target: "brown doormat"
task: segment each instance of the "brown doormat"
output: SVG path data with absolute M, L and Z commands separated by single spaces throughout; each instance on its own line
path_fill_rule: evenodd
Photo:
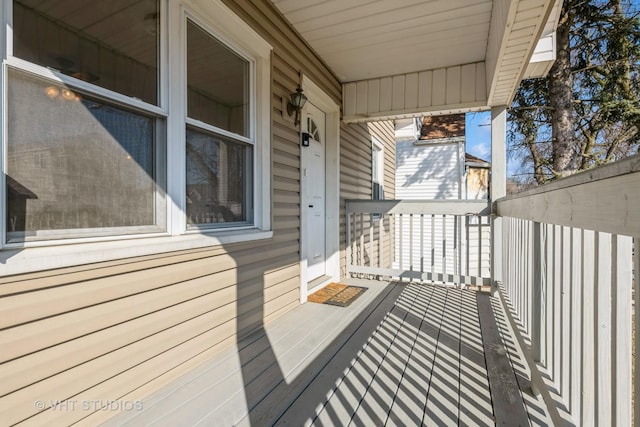
M 330 283 L 330 284 L 308 296 L 308 301 L 311 302 L 332 305 L 343 307 L 347 307 L 361 295 L 367 288 L 355 286 L 351 286 L 335 283 Z

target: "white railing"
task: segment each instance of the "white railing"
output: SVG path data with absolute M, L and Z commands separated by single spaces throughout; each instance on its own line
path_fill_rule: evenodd
M 495 205 L 498 217 L 502 217 L 503 275 L 502 293 L 518 326 L 521 337 L 544 385 L 537 384 L 549 406 L 557 407 L 556 420 L 582 426 L 600 425 L 615 426 L 632 426 L 633 302 L 633 235 L 636 243 L 635 272 L 640 269 L 639 239 L 640 233 L 640 157 L 636 156 L 621 162 L 573 176 L 497 201 Z M 640 422 L 636 414 L 635 425 Z
M 424 201 L 414 200 L 386 200 L 382 201 L 350 200 L 346 203 L 346 255 L 347 273 L 381 276 L 465 285 L 490 286 L 490 245 L 491 227 L 490 206 L 487 201 L 457 200 Z
M 640 325 L 640 318 L 633 319 L 634 309 L 633 274 L 640 272 L 640 155 L 628 159 L 553 182 L 497 201 L 491 206 L 485 201 L 374 201 L 352 200 L 346 202 L 346 267 L 349 274 L 382 276 L 467 285 L 498 285 L 531 369 L 532 390 L 541 392 L 556 425 L 640 426 L 640 404 L 632 405 L 632 395 L 640 396 L 640 381 L 632 381 L 632 369 L 640 373 L 640 357 L 633 359 L 634 351 L 640 354 L 640 345 L 632 337 L 632 330 Z M 493 243 L 493 230 L 501 239 Z M 472 230 L 474 221 L 477 225 L 475 238 Z

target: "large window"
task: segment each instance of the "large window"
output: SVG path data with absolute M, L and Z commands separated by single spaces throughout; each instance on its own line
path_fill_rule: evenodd
M 269 195 L 269 70 L 270 46 L 220 2 L 203 3 L 190 0 L 143 0 L 90 2 L 85 0 L 13 0 L 6 20 L 4 40 L 11 41 L 4 59 L 3 128 L 4 199 L 1 246 L 22 245 L 35 241 L 55 241 L 81 238 L 93 240 L 115 236 L 176 235 L 190 232 L 253 228 L 270 229 Z
M 157 104 L 158 95 L 158 47 L 157 20 L 159 8 L 156 0 L 137 1 L 124 8 L 120 2 L 91 3 L 80 0 L 68 0 L 64 2 L 15 1 L 13 5 L 13 55 L 20 60 L 8 67 L 7 76 L 6 213 L 6 242 L 10 242 L 163 231 L 166 225 L 164 198 L 162 193 L 164 120 L 144 104 Z M 136 98 L 143 100 L 134 107 L 121 101 Z M 134 16 L 142 16 L 142 25 L 130 25 Z M 126 94 L 115 102 L 113 97 Z
M 186 206 L 187 222 L 190 226 L 209 227 L 224 223 L 240 223 L 251 221 L 250 201 L 251 197 L 252 143 L 249 122 L 250 100 L 250 61 L 189 20 L 187 27 L 187 111 L 189 126 L 186 139 Z
M 11 68 L 8 73 L 8 135 L 6 177 L 8 206 L 7 227 L 8 242 L 56 236 L 61 237 L 77 236 L 81 229 L 85 234 L 118 234 L 129 232 L 128 227 L 158 231 L 160 217 L 156 214 L 163 211 L 162 206 L 157 206 L 156 183 L 157 132 L 155 118 L 114 106 L 66 87 Z

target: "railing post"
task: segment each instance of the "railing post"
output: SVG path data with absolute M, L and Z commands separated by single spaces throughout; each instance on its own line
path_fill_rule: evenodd
M 506 124 L 507 106 L 492 107 L 491 114 L 491 168 L 490 199 L 492 202 L 506 195 Z M 491 227 L 491 279 L 492 287 L 496 287 L 496 282 L 503 282 L 503 242 L 502 238 L 503 226 L 503 221 L 501 217 L 492 216 Z

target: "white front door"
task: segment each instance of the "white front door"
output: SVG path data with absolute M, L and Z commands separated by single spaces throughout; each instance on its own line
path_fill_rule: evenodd
M 301 147 L 301 157 L 302 191 L 301 199 L 302 221 L 302 259 L 307 261 L 307 282 L 326 274 L 326 218 L 325 211 L 326 207 L 325 174 L 326 114 L 310 102 L 306 103 L 302 123 L 302 132 L 309 133 L 309 147 Z

